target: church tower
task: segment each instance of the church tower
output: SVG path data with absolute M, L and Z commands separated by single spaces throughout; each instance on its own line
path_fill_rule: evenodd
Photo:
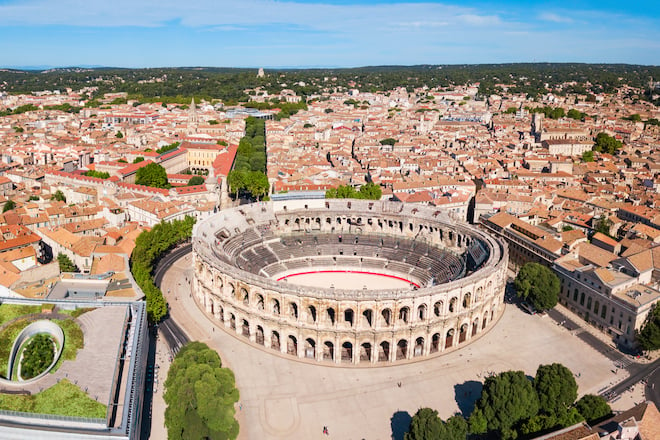
M 193 97 L 190 104 L 188 112 L 188 133 L 191 134 L 197 133 L 197 127 L 199 120 L 198 113 L 197 115 L 196 105 Z

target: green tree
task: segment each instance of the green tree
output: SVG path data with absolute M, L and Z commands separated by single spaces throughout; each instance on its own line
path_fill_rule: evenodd
M 124 137 L 124 136 L 121 131 L 118 131 L 115 136 L 116 138 L 121 139 Z
M 392 138 L 386 138 L 381 140 L 378 142 L 382 145 L 388 145 L 393 146 L 398 142 L 396 139 Z
M 575 403 L 575 407 L 583 418 L 590 424 L 612 414 L 611 408 L 607 402 L 603 397 L 591 394 L 586 394 Z
M 477 401 L 475 407 L 483 416 L 487 423 L 487 431 L 494 432 L 504 439 L 517 437 L 514 426 L 536 415 L 539 409 L 539 403 L 537 395 L 531 382 L 522 371 L 507 371 L 494 376 L 488 377 L 485 381 L 481 396 Z M 476 424 L 472 421 L 471 425 Z
M 174 143 L 164 146 L 156 150 L 156 151 L 158 154 L 162 154 L 175 149 L 180 145 L 180 142 L 174 142 Z
M 57 259 L 59 266 L 60 272 L 80 272 L 79 268 L 74 264 L 66 254 L 60 253 L 57 255 Z
M 594 232 L 599 232 L 606 235 L 611 237 L 611 236 L 610 232 L 613 225 L 612 221 L 607 217 L 603 214 L 595 223 L 594 228 Z
M 60 201 L 66 203 L 66 198 L 61 190 L 57 190 L 52 196 L 51 199 L 53 200 Z
M 196 176 L 198 175 L 191 177 L 187 184 L 187 186 L 191 186 L 204 184 L 205 180 L 202 176 Z
M 134 159 L 133 164 L 135 164 L 141 162 L 145 160 L 144 157 L 140 156 L 139 156 Z
M 429 408 L 420 408 L 412 418 L 409 430 L 404 436 L 404 440 L 458 440 L 467 438 L 468 424 L 460 414 L 456 414 L 448 419 L 445 423 L 439 417 L 437 411 Z
M 364 199 L 373 200 L 380 200 L 382 195 L 382 191 L 380 187 L 372 182 L 369 182 L 361 187 L 359 191 L 360 198 Z
M 550 269 L 540 264 L 531 262 L 525 264 L 520 270 L 514 282 L 518 297 L 528 301 L 538 310 L 545 310 L 553 308 L 557 304 L 560 287 L 560 280 Z
M 582 155 L 582 160 L 585 162 L 594 162 L 594 152 L 590 150 L 589 151 L 585 151 Z
M 16 204 L 13 200 L 9 200 L 4 204 L 2 212 L 4 213 L 8 211 L 12 210 L 16 208 Z
M 138 169 L 136 175 L 136 184 L 159 188 L 169 188 L 170 186 L 167 178 L 167 174 L 165 168 L 158 164 L 152 162 Z
M 567 117 L 577 120 L 582 120 L 586 115 L 583 113 L 575 109 L 570 109 L 567 113 Z
M 42 333 L 34 336 L 27 345 L 22 354 L 22 359 L 20 364 L 21 370 L 21 375 L 23 379 L 30 379 L 36 377 L 47 369 L 53 361 L 54 357 L 54 342 L 49 334 Z
M 168 439 L 236 439 L 240 427 L 234 417 L 235 413 L 234 404 L 239 400 L 239 393 L 235 386 L 234 373 L 227 368 L 223 368 L 221 360 L 217 353 L 201 342 L 191 342 L 184 346 L 178 353 L 170 367 L 165 385 L 164 399 L 167 405 L 165 413 L 165 422 L 168 432 Z
M 617 151 L 623 147 L 622 143 L 615 138 L 606 134 L 602 132 L 596 136 L 595 143 L 593 147 L 593 151 L 601 152 L 609 154 L 613 154 Z
M 108 172 L 102 172 L 94 170 L 89 170 L 84 173 L 85 177 L 86 176 L 98 178 L 103 179 L 107 179 L 111 176 Z
M 657 304 L 653 306 L 640 330 L 636 334 L 637 340 L 642 349 L 649 351 L 660 349 L 660 308 Z
M 558 418 L 566 413 L 576 400 L 578 387 L 572 372 L 562 364 L 556 363 L 548 365 L 540 365 L 537 370 L 534 385 L 539 399 L 540 411 L 544 413 Z

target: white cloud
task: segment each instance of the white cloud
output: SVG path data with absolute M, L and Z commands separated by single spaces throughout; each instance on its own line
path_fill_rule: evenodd
M 546 13 L 541 13 L 538 17 L 540 20 L 547 21 L 555 23 L 572 23 L 575 21 L 571 18 L 566 16 L 560 16 L 559 14 L 548 12 L 544 12 Z

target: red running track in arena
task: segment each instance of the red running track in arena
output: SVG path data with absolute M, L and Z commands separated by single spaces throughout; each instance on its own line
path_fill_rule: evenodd
M 364 271 L 342 270 L 318 270 L 316 271 L 309 271 L 291 274 L 283 276 L 277 279 L 277 281 L 301 275 L 315 274 L 322 273 L 350 273 L 377 276 L 396 279 L 402 281 L 404 281 L 416 287 L 417 288 L 421 288 L 418 284 L 408 279 L 393 275 L 387 274 Z

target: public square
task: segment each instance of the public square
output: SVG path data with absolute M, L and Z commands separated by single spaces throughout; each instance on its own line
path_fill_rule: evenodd
M 514 305 L 507 305 L 502 317 L 492 330 L 462 349 L 431 359 L 383 367 L 343 367 L 293 360 L 249 343 L 244 338 L 218 328 L 196 305 L 187 282 L 194 275 L 189 255 L 176 261 L 165 276 L 162 285 L 171 306 L 172 317 L 186 332 L 192 340 L 200 340 L 218 351 L 225 365 L 234 371 L 241 396 L 237 411 L 241 429 L 239 439 L 303 439 L 326 438 L 366 440 L 401 438 L 411 417 L 419 407 L 435 408 L 443 419 L 458 411 L 469 414 L 480 391 L 482 381 L 487 374 L 510 370 L 521 370 L 533 377 L 539 364 L 562 363 L 576 374 L 580 394 L 594 393 L 624 378 L 621 373 L 615 375 L 612 362 L 547 316 L 526 314 Z M 165 431 L 154 416 L 151 438 L 164 438 Z M 162 393 L 154 397 L 154 414 L 163 410 Z M 323 434 L 323 426 L 328 426 L 329 436 Z M 167 371 L 161 371 L 163 380 Z

